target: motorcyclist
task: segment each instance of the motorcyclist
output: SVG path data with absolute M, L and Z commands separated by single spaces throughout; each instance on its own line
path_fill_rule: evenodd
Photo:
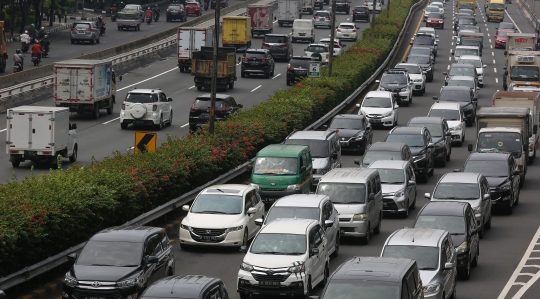
M 40 31 L 38 33 L 38 39 L 43 39 L 46 34 L 44 27 L 41 27 Z
M 160 10 L 157 4 L 154 4 L 154 7 L 152 9 L 153 13 L 156 13 L 159 19 L 160 15 Z
M 20 63 L 21 67 L 21 71 L 23 68 L 24 61 L 24 57 L 21 53 L 21 50 L 19 49 L 17 49 L 15 55 L 14 53 L 13 59 L 15 63 Z
M 32 56 L 37 56 L 38 60 L 41 60 L 42 53 L 42 49 L 41 45 L 37 42 L 32 45 Z
M 21 48 L 22 50 L 25 46 L 26 43 L 26 47 L 29 47 L 31 38 L 30 37 L 27 30 L 24 33 L 20 35 L 21 44 Z
M 49 51 L 50 45 L 50 41 L 48 39 L 48 35 L 45 35 L 43 39 L 40 42 L 40 44 L 42 48 L 42 50 L 47 51 Z
M 111 13 L 113 14 L 117 14 L 118 10 L 118 7 L 117 9 L 116 4 L 113 4 L 111 8 Z
M 31 24 L 29 30 L 28 29 L 28 34 L 33 38 L 37 37 L 36 36 L 36 32 L 35 25 L 33 24 Z
M 149 6 L 145 14 L 145 16 L 147 19 L 151 19 L 153 14 L 153 12 L 151 8 Z
M 101 15 L 99 15 L 97 20 L 96 23 L 97 28 L 99 28 L 101 33 L 101 34 L 105 34 L 105 23 Z
M 123 1 L 121 1 L 119 7 L 120 10 L 124 9 L 125 5 Z

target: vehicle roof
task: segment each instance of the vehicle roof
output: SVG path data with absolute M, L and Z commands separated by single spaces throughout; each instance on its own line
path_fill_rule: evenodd
M 289 36 L 289 34 L 285 34 L 284 32 L 284 34 L 274 33 L 268 33 L 270 34 L 265 34 L 265 36 L 279 36 L 277 37 Z
M 327 173 L 320 179 L 319 183 L 325 183 L 330 182 L 337 183 L 335 182 L 344 183 L 364 183 L 373 175 L 377 174 L 379 172 L 375 169 L 361 168 L 335 168 Z
M 353 114 L 341 114 L 334 116 L 333 120 L 334 119 L 338 118 L 349 119 L 356 119 L 361 120 L 359 119 L 364 119 L 364 117 L 363 115 Z
M 250 48 L 246 50 L 246 53 L 251 52 L 269 52 L 269 50 L 267 49 L 254 48 Z
M 418 32 L 423 31 L 428 31 L 435 32 L 435 29 L 431 27 L 420 27 Z
M 158 232 L 163 231 L 163 228 L 146 226 L 138 226 L 135 225 L 131 226 L 119 226 L 107 228 L 100 231 L 90 238 L 90 240 L 95 241 L 115 241 L 134 242 L 138 243 L 143 242 L 146 237 L 147 236 Z
M 401 65 L 408 66 L 416 66 L 420 68 L 420 65 L 415 63 L 398 63 L 395 68 L 398 68 L 398 66 L 403 66 Z M 419 56 L 428 56 L 426 55 L 416 55 Z
M 221 94 L 217 93 L 215 97 L 217 101 L 218 100 L 224 100 L 229 97 L 231 96 L 226 94 Z M 205 94 L 204 94 L 197 96 L 196 100 L 197 99 L 211 99 L 211 94 L 209 93 Z
M 475 81 L 475 78 L 471 76 L 452 76 L 450 80 L 450 81 L 454 80 L 469 81 Z M 443 89 L 454 90 L 458 90 L 461 88 L 456 89 L 448 88 L 449 87 L 464 87 L 464 89 L 468 89 L 469 90 L 470 88 L 466 86 L 452 86 L 446 85 L 448 86 L 443 86 L 442 90 Z
M 474 65 L 470 64 L 462 63 L 454 63 L 449 67 L 453 68 L 453 67 L 470 68 L 475 68 Z
M 398 135 L 407 134 L 422 134 L 422 132 L 424 129 L 424 127 L 414 127 L 404 126 L 400 126 L 392 129 L 388 134 L 389 135 L 394 134 Z
M 403 147 L 404 147 L 408 146 L 404 143 L 398 142 L 376 142 L 371 145 L 368 149 L 368 151 L 374 150 L 381 151 L 401 151 Z M 456 103 L 456 104 L 460 105 L 457 103 Z
M 480 56 L 470 55 L 464 55 L 460 56 L 460 61 L 463 60 L 467 59 L 472 60 L 481 60 L 481 57 Z
M 289 218 L 285 219 L 281 218 L 278 218 L 269 223 L 265 226 L 260 229 L 260 234 L 265 233 L 282 233 L 289 234 L 306 235 L 308 228 L 317 223 L 317 220 L 304 219 L 296 218 Z
M 252 189 L 251 185 L 241 184 L 223 184 L 219 185 L 215 185 L 205 188 L 202 192 L 201 190 L 200 194 L 209 194 L 213 195 L 220 194 L 225 194 L 230 195 L 241 196 L 246 192 Z
M 482 175 L 481 173 L 463 172 L 450 172 L 452 173 L 447 173 L 443 175 L 439 181 L 439 183 L 469 183 L 473 182 L 477 183 Z
M 218 278 L 208 277 L 200 275 L 178 275 L 176 276 L 170 276 L 162 278 L 149 286 L 142 295 L 142 297 L 163 298 L 177 297 L 188 298 L 199 298 L 201 291 L 208 285 L 222 281 Z
M 149 94 L 153 94 L 162 91 L 160 88 L 148 89 L 140 89 L 134 88 L 131 90 L 127 92 L 130 93 L 136 93 Z
M 521 129 L 520 128 L 502 127 L 490 127 L 488 128 L 481 128 L 479 131 L 479 133 L 493 132 L 506 132 L 517 133 L 521 133 Z
M 501 22 L 500 24 L 499 22 L 499 27 L 500 29 L 501 25 L 510 25 L 513 27 L 511 28 L 516 28 L 514 24 L 515 23 L 509 22 Z
M 459 103 L 447 102 L 437 102 L 439 103 L 435 103 L 432 105 L 430 110 L 442 109 L 449 110 L 460 110 L 461 106 Z
M 82 59 L 70 59 L 68 60 L 56 62 L 53 64 L 58 65 L 93 65 L 106 64 L 110 64 L 110 61 L 106 60 L 83 59 Z M 88 21 L 76 21 L 76 23 L 84 22 Z M 92 21 L 88 22 L 92 23 Z
M 325 195 L 311 194 L 295 194 L 293 195 L 289 195 L 281 198 L 277 200 L 274 204 L 274 206 L 283 207 L 305 207 L 316 208 L 320 207 L 322 202 L 329 199 L 329 197 Z
M 478 50 L 480 48 L 477 46 L 468 46 L 462 45 L 458 45 L 457 44 L 456 49 L 460 48 L 458 49 L 474 49 Z
M 28 113 L 35 112 L 56 112 L 69 110 L 69 108 L 67 107 L 58 107 L 38 106 L 31 106 L 25 105 L 27 106 L 22 106 L 10 108 L 8 109 L 9 111 L 20 112 Z
M 478 112 L 477 114 L 481 115 L 484 114 L 488 113 L 490 115 L 501 115 L 514 114 L 518 114 L 525 115 L 529 113 L 530 109 L 531 108 L 525 107 L 481 107 Z
M 470 87 L 466 86 L 443 86 L 443 89 L 442 87 L 441 92 L 445 90 L 452 91 L 461 91 L 459 90 L 466 91 L 470 91 L 471 89 Z M 452 80 L 469 80 L 472 78 L 474 81 L 474 77 L 466 76 L 454 76 L 453 75 Z
M 385 246 L 392 245 L 415 246 L 438 247 L 442 240 L 448 233 L 447 231 L 438 229 L 420 228 L 402 228 L 404 229 L 399 229 L 390 235 L 385 243 Z
M 426 203 L 422 209 L 419 213 L 417 217 L 422 215 L 431 216 L 463 216 L 466 209 L 470 204 L 466 202 L 448 201 L 434 201 Z
M 309 148 L 308 146 L 300 145 L 293 145 L 277 144 L 273 144 L 265 147 L 258 152 L 257 156 L 265 156 L 288 157 L 296 157 L 301 152 Z
M 473 153 L 468 157 L 467 161 L 506 161 L 511 155 L 510 153 L 506 153 L 499 152 L 495 153 Z
M 378 160 L 373 162 L 367 167 L 369 168 L 384 169 L 404 169 L 410 161 L 394 160 Z
M 329 283 L 332 283 L 332 280 L 353 280 L 374 281 L 401 282 L 402 277 L 406 272 L 415 262 L 415 261 L 409 259 L 374 257 L 362 257 L 356 256 L 350 258 L 341 265 L 333 274 Z
M 388 91 L 371 91 L 366 94 L 365 98 L 370 97 L 383 97 L 392 98 L 392 93 Z
M 333 131 L 297 131 L 290 134 L 286 139 L 303 140 L 301 139 L 314 140 L 327 140 L 329 136 L 330 136 L 336 132 L 332 130 Z
M 409 120 L 409 123 L 426 123 L 441 124 L 444 120 L 445 119 L 441 117 L 427 116 L 422 116 L 418 117 L 414 117 Z

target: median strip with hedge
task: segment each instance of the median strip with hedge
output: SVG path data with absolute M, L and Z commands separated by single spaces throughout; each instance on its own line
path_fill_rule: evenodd
M 346 53 L 334 60 L 333 77 L 326 77 L 324 67 L 321 78 L 316 79 L 316 87 L 312 89 L 309 78 L 288 89 L 278 91 L 266 101 L 248 110 L 237 113 L 227 121 L 216 123 L 216 134 L 209 136 L 205 126 L 199 134 L 178 138 L 170 137 L 155 153 L 135 154 L 122 154 L 117 152 L 110 157 L 83 167 L 73 166 L 66 170 L 53 170 L 48 175 L 30 176 L 20 182 L 12 181 L 0 186 L 0 277 L 12 273 L 87 240 L 93 234 L 103 228 L 121 224 L 210 180 L 247 161 L 260 149 L 267 145 L 281 142 L 292 130 L 304 128 L 325 114 L 342 101 L 375 72 L 387 57 L 397 39 L 413 0 L 391 1 L 390 17 L 386 18 L 386 8 L 377 17 L 373 41 L 370 28 L 363 31 L 363 37 L 347 49 Z

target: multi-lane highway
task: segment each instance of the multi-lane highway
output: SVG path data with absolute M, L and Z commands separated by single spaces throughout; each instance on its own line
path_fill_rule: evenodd
M 480 258 L 478 267 L 473 269 L 470 281 L 458 281 L 458 298 L 491 299 L 511 298 L 520 290 L 526 290 L 520 298 L 540 298 L 540 283 L 535 283 L 539 267 L 528 267 L 528 265 L 539 265 L 540 236 L 537 232 L 540 225 L 540 220 L 537 215 L 540 205 L 535 195 L 540 179 L 540 166 L 537 161 L 528 171 L 527 179 L 521 193 L 520 204 L 510 216 L 494 215 L 492 230 L 486 232 L 480 244 Z M 159 142 L 165 141 L 165 134 L 184 136 L 187 132 L 187 119 L 189 108 L 195 96 L 202 93 L 194 89 L 192 78 L 189 74 L 180 74 L 173 57 L 130 72 L 120 84 L 120 98 L 124 96 L 128 89 L 136 87 L 161 87 L 173 100 L 175 115 L 173 126 L 159 132 Z M 115 150 L 125 151 L 132 146 L 134 130 L 121 130 L 117 119 L 119 102 L 114 114 L 109 116 L 104 114 L 97 121 L 74 115 L 72 120 L 79 125 L 79 163 L 90 163 L 91 156 L 100 159 Z M 187 252 L 180 249 L 175 240 L 176 274 L 199 274 L 218 277 L 224 281 L 232 298 L 238 298 L 236 291 L 236 275 L 244 254 L 234 251 L 225 251 L 221 249 L 200 249 Z M 440 40 L 434 80 L 427 85 L 425 96 L 415 96 L 412 106 L 400 108 L 398 125 L 405 125 L 410 118 L 427 114 L 429 108 L 444 82 L 443 72 L 447 70 L 451 63 L 450 50 L 454 48 L 453 32 L 448 23 L 443 30 L 437 30 Z M 493 50 L 493 37 L 498 23 L 487 23 L 482 9 L 484 2 L 479 0 L 479 11 L 476 18 L 484 33 L 485 43 L 483 54 L 484 63 L 488 66 L 485 71 L 484 88 L 480 91 L 479 106 L 490 106 L 493 93 L 502 89 L 501 73 L 504 63 L 503 50 Z M 239 78 L 234 89 L 227 92 L 248 108 L 264 100 L 277 89 L 286 88 L 285 77 L 286 63 L 278 63 L 274 77 L 269 79 Z M 381 234 L 373 237 L 369 245 L 360 245 L 353 240 L 343 240 L 339 257 L 331 259 L 331 271 L 351 256 L 378 256 L 386 237 L 396 229 L 411 225 L 419 207 L 407 219 L 387 218 L 383 220 Z M 417 208 L 428 202 L 422 195 L 433 190 L 435 184 L 442 174 L 462 167 L 469 153 L 466 146 L 453 148 L 451 159 L 445 168 L 437 168 L 427 184 L 418 184 Z M 513 20 L 521 32 L 533 32 L 532 28 L 520 14 L 515 5 L 508 5 L 505 21 Z M 12 167 L 3 152 L 0 156 L 0 179 L 11 178 Z M 446 4 L 446 22 L 452 22 L 454 2 L 450 1 Z M 348 155 L 343 157 L 343 167 L 354 167 L 353 161 L 358 156 Z M 465 144 L 474 142 L 475 128 L 467 128 Z M 382 141 L 387 133 L 383 128 L 374 131 L 374 141 Z M 15 173 L 20 177 L 30 172 L 30 164 L 24 164 Z M 329 36 L 329 30 L 316 28 L 317 39 Z M 416 29 L 422 14 L 417 13 L 408 32 Z M 301 54 L 305 44 L 294 44 L 294 54 Z M 290 32 L 290 28 L 274 27 L 276 33 Z M 350 16 L 338 15 L 337 23 L 347 20 Z M 45 167 L 37 167 L 37 173 L 46 171 Z M 254 47 L 260 46 L 260 39 L 255 39 Z M 51 100 L 39 105 L 53 105 Z M 313 291 L 320 295 L 320 287 Z M 358 23 L 361 28 L 368 26 Z

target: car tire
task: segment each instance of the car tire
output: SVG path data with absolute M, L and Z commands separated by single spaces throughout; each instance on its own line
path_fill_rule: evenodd
M 368 227 L 366 231 L 366 236 L 362 238 L 362 241 L 364 245 L 368 245 L 370 241 L 371 228 L 369 223 L 368 222 Z
M 446 156 L 446 161 L 450 161 L 452 148 L 451 145 L 449 151 Z
M 121 129 L 127 129 L 128 128 L 128 124 L 126 123 L 121 123 Z
M 169 118 L 169 120 L 166 125 L 168 126 L 172 126 L 173 116 L 173 111 L 171 110 Z
M 441 167 L 445 167 L 446 165 L 447 160 L 448 162 L 448 153 L 445 153 L 445 154 L 441 160 L 439 161 L 438 166 Z
M 472 261 L 471 263 L 471 267 L 476 267 L 478 266 L 479 256 L 479 245 L 478 245 L 475 257 Z
M 332 252 L 331 257 L 337 257 L 339 254 L 340 242 L 340 238 L 339 234 L 337 234 L 335 244 L 335 249 L 333 253 Z
M 250 294 L 242 292 L 239 292 L 239 295 L 240 299 L 250 299 Z
M 382 216 L 382 211 L 381 214 L 379 216 L 379 222 L 377 226 L 373 230 L 374 234 L 379 235 L 381 231 L 382 221 L 383 217 Z
M 19 168 L 20 164 L 20 161 L 13 161 L 12 163 L 12 167 L 15 168 Z
M 518 206 L 519 204 L 520 194 L 520 190 L 518 189 L 517 199 L 515 200 L 514 205 L 514 206 Z
M 99 117 L 100 116 L 98 103 L 95 103 L 94 106 L 94 110 L 93 108 L 92 115 L 93 119 L 98 119 Z
M 69 159 L 70 163 L 73 163 L 77 161 L 77 155 L 78 147 L 79 146 L 75 145 L 73 152 L 71 156 L 69 156 Z
M 492 217 L 491 212 L 488 220 L 485 224 L 485 228 L 486 230 L 490 230 L 492 225 Z
M 461 279 L 465 280 L 469 280 L 470 278 L 470 273 L 471 263 L 470 258 L 469 260 L 466 267 L 464 268 L 458 269 L 458 275 L 459 275 Z
M 185 70 L 185 68 L 183 67 L 179 67 L 179 70 L 182 74 Z
M 311 277 L 309 276 L 308 278 L 306 290 L 306 294 L 303 297 L 306 299 L 310 299 L 311 292 L 312 290 Z
M 90 42 L 91 45 L 94 45 L 96 42 L 95 36 L 93 36 L 92 40 Z
M 467 120 L 466 123 L 467 128 L 468 127 L 472 127 L 473 123 L 473 121 L 471 120 Z
M 160 118 L 158 125 L 156 125 L 156 126 L 158 130 L 162 130 L 164 127 L 163 115 L 161 115 Z
M 233 89 L 234 87 L 234 81 L 228 84 L 229 89 Z
M 485 225 L 483 224 L 481 229 L 478 229 L 478 234 L 480 239 L 483 239 L 484 237 L 484 231 Z
M 406 207 L 405 212 L 403 212 L 401 213 L 401 217 L 406 219 L 407 218 L 409 217 L 409 199 L 407 199 L 407 203 Z

